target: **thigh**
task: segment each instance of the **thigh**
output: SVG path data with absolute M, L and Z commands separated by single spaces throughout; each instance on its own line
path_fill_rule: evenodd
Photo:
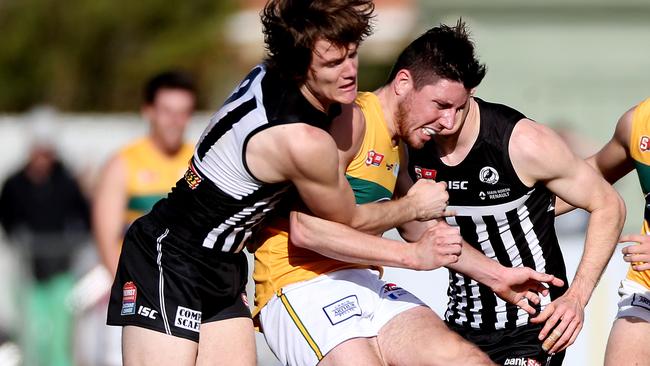
M 383 362 L 377 341 L 377 337 L 359 338 L 350 339 L 339 344 L 326 354 L 322 360 L 318 364 L 318 366 L 356 366 L 360 365 L 369 366 L 382 366 L 387 364 Z
M 124 366 L 145 366 L 149 365 L 154 366 L 192 366 L 196 364 L 197 350 L 197 343 L 189 340 L 147 329 L 133 326 L 124 326 L 122 334 L 122 346 L 123 362 Z
M 605 366 L 642 365 L 650 365 L 650 349 L 647 344 L 650 337 L 650 323 L 642 319 L 634 317 L 623 317 L 617 319 L 614 323 L 609 336 L 605 356 Z
M 427 307 L 421 306 L 408 310 L 394 317 L 379 331 L 378 342 L 381 352 L 387 364 L 394 365 L 489 365 L 493 364 L 488 357 L 476 347 L 449 329 L 435 313 Z
M 198 349 L 198 356 L 196 362 L 196 366 L 219 365 L 229 365 L 252 366 L 256 366 L 256 351 L 254 329 L 251 318 L 241 317 L 205 323 L 201 325 L 200 337 Z

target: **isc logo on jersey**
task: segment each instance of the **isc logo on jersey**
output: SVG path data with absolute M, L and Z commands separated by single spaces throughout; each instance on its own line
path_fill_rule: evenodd
M 645 136 L 641 136 L 639 143 L 639 148 L 641 152 L 645 152 L 649 150 L 650 150 L 650 137 L 643 135 Z
M 191 309 L 180 306 L 178 306 L 174 323 L 175 326 L 181 328 L 196 332 L 199 332 L 201 321 L 201 312 Z

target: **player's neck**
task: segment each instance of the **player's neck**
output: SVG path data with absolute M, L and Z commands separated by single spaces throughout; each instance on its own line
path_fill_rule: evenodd
M 395 115 L 397 102 L 396 101 L 389 92 L 388 88 L 389 87 L 385 86 L 378 89 L 373 92 L 377 97 L 380 103 L 381 108 L 386 125 L 394 147 L 397 145 L 400 140 L 398 134 L 397 128 L 395 124 Z
M 182 143 L 177 146 L 173 147 L 167 146 L 161 141 L 153 136 L 150 136 L 149 139 L 155 150 L 162 156 L 166 158 L 172 158 L 179 153 L 182 148 Z
M 470 99 L 466 113 L 462 118 L 462 125 L 456 133 L 451 135 L 435 135 L 434 138 L 441 158 L 444 163 L 451 166 L 456 165 L 463 161 L 467 156 L 476 142 L 480 129 L 480 116 L 478 104 L 472 99 Z
M 329 101 L 324 101 L 318 98 L 313 91 L 306 85 L 308 84 L 303 84 L 299 89 L 301 93 L 310 104 L 315 108 L 324 113 L 328 113 L 329 108 L 332 103 Z

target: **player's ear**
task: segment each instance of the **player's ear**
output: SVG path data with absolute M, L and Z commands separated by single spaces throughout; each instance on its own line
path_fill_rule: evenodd
M 396 95 L 401 96 L 406 95 L 409 91 L 413 89 L 414 85 L 413 84 L 414 81 L 410 72 L 405 69 L 400 69 L 397 73 L 394 79 L 393 85 L 394 87 L 394 91 Z

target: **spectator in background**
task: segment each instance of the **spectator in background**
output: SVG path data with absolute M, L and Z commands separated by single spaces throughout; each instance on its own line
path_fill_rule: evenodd
M 36 118 L 33 131 L 34 139 L 26 165 L 7 179 L 0 194 L 0 221 L 11 243 L 17 247 L 27 260 L 32 276 L 21 289 L 20 300 L 23 305 L 24 322 L 21 326 L 25 359 L 25 365 L 45 365 L 50 366 L 71 365 L 70 348 L 71 313 L 65 305 L 65 299 L 73 285 L 74 279 L 70 269 L 71 260 L 76 248 L 87 239 L 89 220 L 88 206 L 78 184 L 59 159 L 52 143 L 53 139 L 51 115 L 41 115 L 45 118 Z
M 184 134 L 195 107 L 196 95 L 194 82 L 190 76 L 178 71 L 170 71 L 156 75 L 145 84 L 142 115 L 149 123 L 149 134 L 125 146 L 110 159 L 102 170 L 93 198 L 92 220 L 93 232 L 102 263 L 110 273 L 110 277 L 101 289 L 107 297 L 90 311 L 94 314 L 95 330 L 99 329 L 102 339 L 99 346 L 80 346 L 85 342 L 91 342 L 82 333 L 78 339 L 78 362 L 84 364 L 121 365 L 121 329 L 105 325 L 110 283 L 115 274 L 123 235 L 130 224 L 136 219 L 150 210 L 154 203 L 165 196 L 185 171 L 193 152 L 193 144 L 184 143 Z M 93 349 L 104 355 L 90 355 Z

